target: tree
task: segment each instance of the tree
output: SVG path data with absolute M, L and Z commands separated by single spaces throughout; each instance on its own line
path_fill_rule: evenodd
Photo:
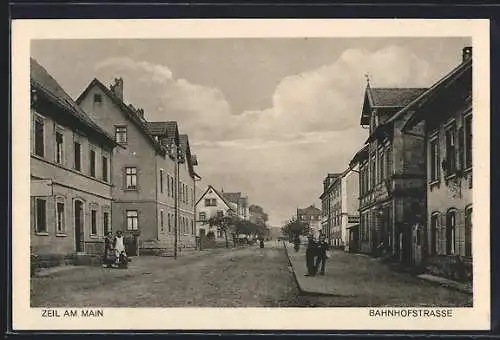
M 298 220 L 294 217 L 292 217 L 281 229 L 283 235 L 289 237 L 289 240 L 295 239 L 301 235 L 306 235 L 310 233 L 310 229 L 309 224 L 303 221 Z
M 268 221 L 268 214 L 264 212 L 263 208 L 260 206 L 254 204 L 249 206 L 250 219 L 253 223 L 263 225 L 265 226 L 267 221 Z
M 252 235 L 257 235 L 261 237 L 265 236 L 268 232 L 268 228 L 264 225 L 255 223 L 251 221 L 247 220 L 238 220 L 235 225 L 237 234 Z
M 235 216 L 231 215 L 222 215 L 217 214 L 217 215 L 211 217 L 203 223 L 213 227 L 217 227 L 217 229 L 223 231 L 225 239 L 226 244 L 226 248 L 229 248 L 229 244 L 228 235 L 235 231 L 235 226 L 238 222 L 238 220 Z

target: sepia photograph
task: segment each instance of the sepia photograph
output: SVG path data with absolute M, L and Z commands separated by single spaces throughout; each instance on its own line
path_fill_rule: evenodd
M 26 145 L 21 150 L 30 176 L 22 196 L 24 225 L 14 225 L 27 239 L 17 248 L 29 268 L 16 278 L 27 288 L 22 298 L 41 320 L 53 322 L 106 319 L 112 311 L 154 308 L 171 315 L 209 307 L 206 311 L 262 308 L 294 312 L 295 320 L 315 311 L 365 310 L 365 317 L 388 319 L 393 324 L 401 319 L 434 319 L 433 323 L 457 323 L 457 314 L 489 307 L 489 279 L 484 256 L 489 256 L 489 223 L 483 209 L 481 223 L 476 215 L 477 181 L 490 179 L 488 173 L 477 170 L 486 155 L 478 155 L 477 137 L 490 127 L 476 125 L 489 119 L 489 106 L 477 106 L 477 60 L 489 52 L 470 34 L 430 34 L 414 25 L 413 33 L 366 35 L 227 36 L 105 36 L 85 35 L 56 37 L 49 35 L 26 39 L 23 62 L 25 102 L 22 115 Z

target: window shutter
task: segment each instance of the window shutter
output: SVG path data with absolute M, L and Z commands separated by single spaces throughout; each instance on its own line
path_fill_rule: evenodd
M 461 256 L 465 256 L 465 215 L 463 210 L 457 210 L 456 213 L 456 218 L 455 229 L 456 237 L 455 241 L 456 245 L 456 253 L 460 255 Z
M 465 138 L 463 126 L 458 129 L 458 137 L 457 135 L 458 141 L 458 150 L 457 165 L 457 169 L 461 171 L 464 167 L 463 166 L 465 163 L 465 158 L 464 146 L 465 148 L 464 140 Z

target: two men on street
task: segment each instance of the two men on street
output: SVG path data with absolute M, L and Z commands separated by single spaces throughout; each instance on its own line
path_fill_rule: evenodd
M 324 234 L 321 234 L 318 241 L 316 242 L 313 235 L 309 235 L 308 240 L 306 251 L 306 260 L 307 272 L 304 276 L 314 276 L 318 273 L 318 269 L 320 269 L 319 274 L 321 275 L 325 275 L 325 269 L 327 256 L 328 244 L 325 240 L 326 238 Z

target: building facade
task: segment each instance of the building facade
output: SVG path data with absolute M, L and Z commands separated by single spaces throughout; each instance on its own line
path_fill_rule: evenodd
M 346 251 L 350 251 L 351 241 L 350 234 L 350 230 L 354 230 L 359 224 L 359 175 L 358 164 L 351 166 L 341 175 L 341 187 L 340 191 L 341 195 L 341 245 Z M 357 242 L 354 238 L 353 241 L 354 249 L 357 249 Z
M 358 156 L 360 172 L 360 192 L 359 205 L 360 213 L 359 250 L 363 252 L 391 256 L 402 263 L 411 264 L 411 259 L 412 225 L 423 223 L 425 208 L 425 160 L 423 156 L 425 146 L 421 138 L 403 133 L 402 126 L 410 114 L 403 109 L 427 89 L 417 88 L 372 88 L 369 83 L 366 88 L 360 124 L 369 128 L 369 137 L 363 150 Z
M 238 217 L 244 220 L 248 220 L 250 217 L 249 208 L 248 197 L 241 194 L 243 193 L 239 192 L 225 192 L 221 189 L 221 194 L 223 195 L 225 199 L 231 203 L 232 203 Z
M 71 98 L 45 69 L 31 58 L 30 72 L 31 84 L 31 157 L 30 161 L 31 187 L 31 253 L 40 256 L 65 256 L 73 254 L 100 254 L 103 250 L 104 235 L 112 229 L 112 190 L 113 180 L 111 173 L 114 166 L 113 160 L 116 144 L 113 138 L 96 124 Z
M 412 116 L 405 125 L 405 132 L 419 136 L 425 140 L 427 165 L 427 220 L 426 227 L 419 238 L 422 254 L 427 266 L 438 274 L 458 279 L 472 279 L 472 155 L 473 151 L 472 138 L 472 47 L 465 47 L 462 52 L 462 63 L 432 87 L 412 108 Z
M 225 198 L 223 194 L 218 192 L 213 186 L 209 185 L 208 186 L 205 191 L 198 200 L 196 204 L 197 217 L 196 221 L 198 234 L 199 236 L 206 235 L 208 238 L 221 239 L 225 238 L 223 231 L 214 226 L 209 226 L 208 221 L 211 217 L 220 216 L 220 217 L 227 216 L 231 216 L 236 214 L 236 204 L 230 202 Z
M 194 186 L 195 176 L 192 167 L 192 159 L 183 152 L 176 154 L 178 150 L 184 151 L 180 135 L 176 122 L 148 122 L 144 116 L 144 111 L 124 102 L 123 91 L 123 80 L 118 77 L 109 89 L 96 79 L 92 81 L 76 101 L 82 108 L 90 113 L 92 118 L 110 134 L 114 135 L 116 142 L 123 146 L 115 155 L 115 164 L 112 174 L 115 185 L 113 189 L 113 205 L 112 212 L 114 229 L 121 230 L 136 241 L 139 247 L 145 249 L 149 247 L 172 250 L 174 249 L 176 230 L 178 247 L 195 247 L 194 200 Z M 176 161 L 182 159 L 181 165 Z
M 333 217 L 334 216 L 333 211 L 334 202 L 333 193 L 333 188 L 332 184 L 335 179 L 341 175 L 340 173 L 328 173 L 323 182 L 323 192 L 319 198 L 322 203 L 322 208 L 321 229 L 322 233 L 326 235 L 329 245 L 332 246 L 333 244 L 333 238 L 332 229 L 334 224 Z
M 317 238 L 321 231 L 321 219 L 322 213 L 320 209 L 313 204 L 308 207 L 304 208 L 297 208 L 297 220 L 302 221 L 308 224 L 312 234 Z

